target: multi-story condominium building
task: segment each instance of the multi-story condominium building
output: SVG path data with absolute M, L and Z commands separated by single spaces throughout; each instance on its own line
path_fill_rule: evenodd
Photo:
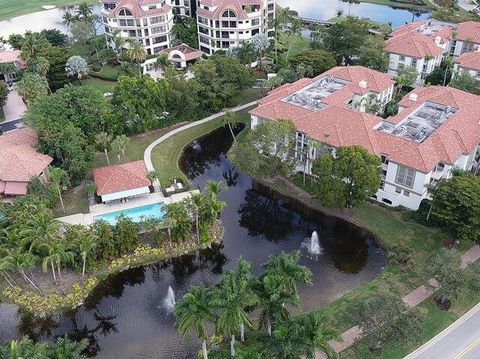
M 149 55 L 157 54 L 162 50 L 170 46 L 170 32 L 173 25 L 173 14 L 171 0 L 102 0 L 103 7 L 102 12 L 102 21 L 104 25 L 108 43 L 114 48 L 115 46 L 113 39 L 114 34 L 126 38 L 133 38 L 142 43 Z
M 413 23 L 402 27 L 393 32 L 392 37 L 386 41 L 386 50 L 389 54 L 389 63 L 388 72 L 392 77 L 396 75 L 399 70 L 407 66 L 415 68 L 418 74 L 415 85 L 422 85 L 426 76 L 432 72 L 434 68 L 440 65 L 445 53 L 448 53 L 450 45 L 449 39 L 451 32 L 454 27 L 450 24 L 433 20 Z
M 192 17 L 196 15 L 196 9 L 197 7 L 196 0 L 172 0 L 173 9 L 174 15 L 176 15 L 186 17 Z
M 333 69 L 313 79 L 303 79 L 295 83 L 285 85 L 270 92 L 268 96 L 259 101 L 259 106 L 250 112 L 252 128 L 265 121 L 273 121 L 283 118 L 291 119 L 297 128 L 294 156 L 300 161 L 305 161 L 305 154 L 312 160 L 322 154 L 326 145 L 335 153 L 335 148 L 342 146 L 360 145 L 381 158 L 382 162 L 381 186 L 375 196 L 377 201 L 393 206 L 403 206 L 416 210 L 422 200 L 429 197 L 427 185 L 441 179 L 450 177 L 452 168 L 470 170 L 478 166 L 475 157 L 480 141 L 480 97 L 453 88 L 433 86 L 425 88 L 419 87 L 402 99 L 397 115 L 384 119 L 373 114 L 362 112 L 362 108 L 355 105 L 359 98 L 369 93 L 376 94 L 379 99 L 391 97 L 393 83 L 386 75 L 360 67 Z M 324 145 L 310 148 L 308 138 Z M 311 167 L 303 165 L 297 169 L 311 173 Z
M 199 46 L 201 50 L 209 55 L 220 49 L 226 50 L 231 47 L 240 47 L 242 43 L 250 41 L 255 34 L 263 33 L 273 37 L 273 29 L 269 29 L 269 20 L 274 18 L 275 14 L 275 0 L 198 0 L 197 15 Z
M 452 77 L 453 78 L 459 74 L 466 74 L 471 76 L 475 78 L 480 83 L 480 52 L 469 52 L 463 54 L 456 58 L 454 64 L 454 69 Z
M 457 24 L 455 29 L 452 33 L 450 37 L 451 41 L 450 48 L 450 54 L 455 56 L 459 56 L 467 52 L 471 52 L 478 51 L 480 46 L 480 22 L 470 21 Z

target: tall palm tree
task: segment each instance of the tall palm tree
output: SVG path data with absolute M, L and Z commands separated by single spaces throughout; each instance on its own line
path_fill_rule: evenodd
M 218 181 L 209 180 L 206 184 L 205 187 L 205 191 L 213 197 L 216 198 L 222 191 L 226 189 L 224 182 Z
M 86 1 L 82 3 L 81 2 L 75 12 L 77 18 L 82 19 L 88 19 L 92 14 L 93 13 L 91 8 Z
M 22 276 L 26 282 L 30 284 L 41 293 L 41 291 L 31 278 L 28 277 L 25 271 L 27 269 L 34 267 L 37 259 L 33 254 L 29 252 L 25 252 L 22 248 L 11 249 L 5 250 L 5 254 L 2 258 L 0 265 L 0 269 L 6 271 L 10 270 L 19 272 Z
M 275 33 L 274 36 L 274 43 L 275 59 L 275 63 L 278 64 L 278 46 L 279 30 L 282 25 L 281 17 L 277 16 L 273 17 L 275 18 L 270 19 L 268 24 L 269 28 L 273 28 Z
M 22 237 L 22 244 L 24 248 L 28 248 L 30 252 L 36 251 L 42 243 L 50 243 L 59 239 L 60 235 L 60 225 L 50 212 L 44 211 L 45 212 L 40 212 L 33 215 L 25 221 L 24 228 L 20 230 L 20 234 Z
M 329 344 L 329 341 L 334 340 L 338 340 L 340 337 L 339 332 L 326 325 L 325 317 L 320 314 L 316 311 L 312 311 L 301 315 L 297 318 L 303 331 L 302 336 L 304 342 L 305 354 L 308 359 L 312 359 L 316 357 L 315 352 L 319 349 L 323 351 L 327 356 L 328 359 L 334 358 L 338 358 L 338 355 Z
M 165 216 L 162 220 L 162 224 L 167 231 L 167 233 L 169 241 L 169 246 L 172 247 L 172 229 L 176 227 L 177 224 L 176 219 L 170 216 Z
M 233 127 L 237 122 L 237 118 L 235 113 L 231 111 L 227 111 L 223 117 L 223 123 L 224 125 L 228 125 L 230 132 L 235 143 L 236 145 L 237 143 L 236 138 L 234 133 L 233 131 Z
M 119 135 L 115 137 L 111 143 L 112 149 L 113 149 L 122 153 L 123 159 L 126 160 L 125 155 L 125 150 L 128 145 L 130 141 L 130 138 L 125 135 Z
M 108 149 L 112 141 L 112 136 L 105 132 L 100 132 L 95 135 L 95 142 L 99 148 L 101 148 L 104 152 L 107 162 L 108 166 L 110 163 L 108 153 Z
M 48 42 L 43 34 L 39 33 L 27 33 L 21 49 L 21 55 L 24 60 L 33 60 L 37 58 L 39 52 L 43 47 L 48 46 Z
M 293 37 L 300 35 L 302 30 L 303 26 L 300 20 L 299 20 L 292 18 L 292 19 L 289 25 L 287 33 L 288 33 L 288 37 L 291 41 L 290 42 L 289 48 L 286 55 L 286 61 L 288 62 L 289 55 L 294 41 Z
M 315 158 L 316 151 L 320 148 L 320 144 L 315 140 L 311 138 L 307 138 L 307 151 L 304 163 L 303 180 L 303 184 L 305 187 L 306 177 L 306 173 L 309 169 L 309 165 Z
M 112 36 L 111 38 L 115 46 L 115 50 L 117 55 L 117 59 L 118 61 L 121 55 L 122 55 L 123 50 L 123 46 L 127 40 L 119 34 L 121 34 L 121 31 L 119 30 L 115 30 L 112 32 Z
M 70 28 L 71 24 L 75 21 L 76 17 L 69 11 L 68 11 L 64 13 L 62 17 L 62 23 L 68 28 Z
M 219 308 L 220 313 L 217 319 L 217 330 L 221 333 L 230 337 L 230 344 L 231 356 L 235 356 L 235 334 L 240 330 L 242 338 L 245 326 L 251 327 L 251 323 L 247 313 L 247 308 L 256 305 L 256 299 L 253 292 L 250 288 L 251 280 L 251 265 L 240 258 L 238 263 L 238 267 L 237 271 L 229 271 L 223 276 L 216 293 L 216 297 L 213 301 L 214 305 Z
M 153 185 L 155 181 L 159 179 L 159 175 L 157 171 L 153 170 L 152 170 L 148 172 L 147 176 L 149 180 L 150 180 L 152 185 Z
M 199 224 L 200 218 L 200 211 L 203 204 L 203 195 L 196 193 L 195 193 L 190 196 L 190 205 L 192 208 L 194 212 L 196 230 L 197 244 L 200 245 L 200 222 Z
M 57 240 L 57 241 L 49 243 L 43 243 L 40 247 L 46 254 L 43 259 L 42 264 L 42 268 L 44 272 L 48 272 L 48 265 L 50 264 L 51 269 L 55 284 L 57 283 L 56 270 L 60 279 L 61 277 L 61 265 L 68 263 L 74 263 L 74 255 L 73 251 L 68 250 L 61 241 Z
M 298 282 L 312 285 L 312 273 L 308 267 L 299 264 L 300 256 L 300 252 L 297 250 L 290 253 L 283 252 L 275 256 L 270 256 L 264 266 L 265 273 L 283 276 L 285 285 L 284 290 L 292 292 L 298 296 L 297 287 Z
M 88 257 L 94 254 L 97 246 L 97 238 L 86 232 L 81 232 L 78 237 L 76 245 L 78 248 L 82 261 L 82 283 L 84 280 L 86 269 L 86 265 Z
M 61 204 L 63 212 L 64 213 L 66 212 L 62 195 L 62 191 L 66 190 L 70 185 L 70 180 L 67 172 L 61 168 L 55 167 L 49 171 L 49 176 L 51 183 L 57 190 Z
M 207 288 L 197 286 L 192 288 L 176 303 L 175 308 L 176 321 L 175 325 L 181 334 L 185 336 L 195 331 L 196 333 L 202 341 L 202 351 L 204 359 L 208 359 L 207 344 L 208 333 L 207 328 L 207 323 L 215 320 L 211 298 L 211 293 Z
M 145 49 L 141 43 L 137 40 L 132 38 L 130 38 L 125 41 L 127 41 L 129 46 L 128 47 L 125 51 L 125 54 L 128 59 L 132 62 L 137 64 L 140 72 L 140 76 L 142 75 L 141 66 L 141 64 L 145 61 L 147 54 Z

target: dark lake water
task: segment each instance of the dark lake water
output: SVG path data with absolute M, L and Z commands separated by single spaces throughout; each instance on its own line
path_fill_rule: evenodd
M 293 210 L 281 200 L 253 183 L 250 177 L 236 170 L 224 155 L 233 142 L 227 128 L 221 128 L 189 145 L 181 160 L 181 167 L 195 185 L 202 188 L 209 179 L 225 181 L 230 187 L 219 196 L 228 204 L 221 217 L 225 230 L 223 242 L 211 249 L 120 273 L 101 283 L 81 308 L 63 316 L 35 319 L 20 313 L 11 305 L 0 305 L 0 342 L 28 334 L 38 340 L 49 340 L 66 333 L 76 339 L 88 338 L 90 342 L 89 354 L 101 358 L 121 359 L 140 358 L 194 358 L 198 349 L 197 343 L 180 338 L 173 327 L 174 316 L 166 310 L 163 302 L 167 295 L 168 287 L 172 287 L 178 299 L 193 285 L 199 284 L 210 285 L 216 283 L 226 269 L 233 268 L 240 256 L 252 262 L 256 273 L 261 272 L 261 264 L 272 254 L 299 249 L 314 231 L 318 231 L 322 253 L 315 258 L 303 249 L 301 262 L 313 271 L 314 286 L 299 286 L 304 309 L 319 307 L 328 303 L 378 275 L 386 264 L 386 253 L 376 245 L 371 234 L 344 221 L 306 210 L 297 204 L 293 204 L 299 212 Z

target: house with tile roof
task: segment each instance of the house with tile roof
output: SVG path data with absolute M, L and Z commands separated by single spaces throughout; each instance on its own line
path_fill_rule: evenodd
M 53 160 L 50 156 L 39 153 L 35 148 L 38 142 L 36 132 L 32 129 L 24 126 L 24 128 L 12 131 L 4 134 L 0 136 L 0 193 L 3 202 L 10 202 L 14 197 L 27 194 L 28 185 L 31 179 L 36 176 L 46 179 L 47 170 L 49 165 Z
M 149 187 L 151 183 L 148 177 L 148 173 L 143 160 L 131 162 L 111 165 L 94 169 L 93 174 L 97 190 L 97 195 L 101 197 L 102 202 L 121 201 L 125 201 L 130 198 L 151 193 Z
M 458 74 L 465 74 L 469 75 L 473 77 L 480 83 L 480 52 L 468 52 L 461 55 L 455 58 L 454 63 L 454 67 L 452 77 L 453 78 Z
M 138 40 L 144 47 L 148 55 L 154 55 L 169 47 L 171 39 L 170 33 L 173 26 L 174 17 L 173 12 L 172 0 L 102 0 L 103 9 L 101 10 L 102 22 L 105 28 L 105 33 L 108 45 L 115 49 L 114 36 L 119 36 L 126 39 L 129 38 Z
M 300 163 L 298 170 L 311 173 L 310 159 L 319 157 L 323 152 L 315 148 L 309 148 L 308 138 L 330 148 L 334 154 L 336 147 L 358 145 L 381 158 L 382 162 L 381 187 L 375 197 L 377 201 L 393 206 L 402 206 L 416 210 L 422 200 L 429 197 L 427 186 L 443 178 L 449 178 L 453 168 L 471 170 L 478 167 L 476 156 L 480 141 L 480 96 L 469 94 L 454 88 L 434 86 L 417 88 L 400 101 L 398 114 L 385 119 L 367 112 L 365 107 L 354 105 L 361 94 L 372 93 L 377 94 L 377 99 L 381 99 L 383 93 L 389 94 L 393 85 L 387 75 L 359 67 L 339 67 L 331 70 L 313 79 L 303 79 L 295 83 L 281 86 L 259 101 L 259 106 L 250 111 L 252 128 L 263 122 L 291 118 L 297 129 L 294 155 Z M 369 73 L 375 81 L 365 87 L 352 81 L 359 79 L 362 73 Z
M 17 73 L 26 67 L 26 61 L 21 58 L 21 50 L 12 50 L 10 51 L 0 51 L 0 64 L 2 64 L 2 68 L 0 70 L 0 81 L 7 81 L 5 82 L 14 81 L 17 79 Z
M 212 54 L 218 50 L 226 50 L 232 47 L 240 47 L 243 43 L 248 42 L 257 34 L 262 33 L 273 37 L 273 29 L 269 29 L 269 20 L 273 19 L 275 15 L 275 0 L 198 0 L 197 14 L 198 34 L 200 49 L 208 55 Z

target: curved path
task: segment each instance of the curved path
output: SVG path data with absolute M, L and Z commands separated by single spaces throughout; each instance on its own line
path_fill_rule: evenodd
M 193 122 L 189 123 L 185 125 L 175 129 L 165 134 L 150 144 L 146 149 L 144 153 L 144 162 L 148 172 L 155 170 L 151 158 L 151 154 L 153 149 L 159 144 L 176 134 L 183 131 L 194 127 L 208 122 L 218 118 L 224 116 L 227 111 L 236 112 L 240 111 L 253 106 L 257 104 L 257 100 L 249 103 L 232 108 L 212 115 L 203 119 Z

